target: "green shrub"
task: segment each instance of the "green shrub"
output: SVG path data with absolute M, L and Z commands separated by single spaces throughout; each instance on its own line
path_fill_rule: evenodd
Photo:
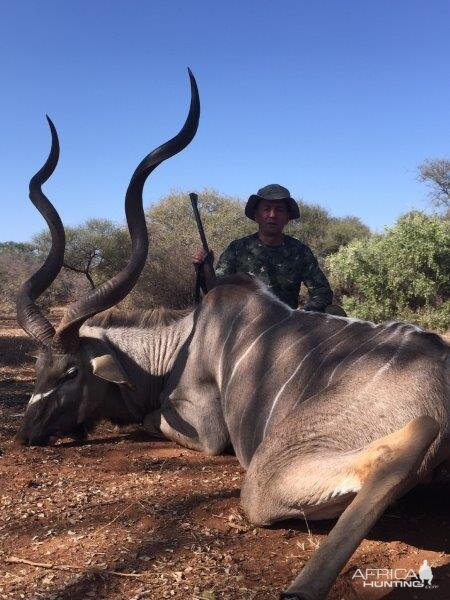
M 423 326 L 445 330 L 450 326 L 449 309 L 450 273 L 450 229 L 448 221 L 419 212 L 413 211 L 401 217 L 393 227 L 386 229 L 385 233 L 365 240 L 354 240 L 325 260 L 336 294 L 341 297 L 344 308 L 353 316 L 378 322 L 395 319 L 407 320 Z
M 311 248 L 321 265 L 323 265 L 325 258 L 329 255 L 336 252 L 341 246 L 346 244 L 355 239 L 363 239 L 369 237 L 371 233 L 369 228 L 365 225 L 356 217 L 351 216 L 341 217 L 333 217 L 324 209 L 318 205 L 312 204 L 308 204 L 299 200 L 300 214 L 300 219 L 296 221 L 291 221 L 284 232 L 299 239 Z

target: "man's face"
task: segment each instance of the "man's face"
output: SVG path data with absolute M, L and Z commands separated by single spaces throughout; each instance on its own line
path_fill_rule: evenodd
M 254 218 L 256 222 L 259 226 L 259 230 L 263 233 L 269 235 L 276 235 L 281 233 L 286 225 L 289 221 L 289 216 L 287 204 L 284 200 L 271 201 L 265 200 L 260 200 L 256 208 Z

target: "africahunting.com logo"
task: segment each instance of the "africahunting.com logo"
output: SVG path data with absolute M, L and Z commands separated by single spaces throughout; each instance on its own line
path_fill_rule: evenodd
M 432 584 L 433 574 L 431 567 L 425 559 L 416 572 L 414 569 L 400 568 L 395 569 L 379 568 L 375 568 L 357 569 L 352 576 L 355 582 L 362 583 L 363 587 L 382 588 L 413 588 L 436 589 L 439 587 Z

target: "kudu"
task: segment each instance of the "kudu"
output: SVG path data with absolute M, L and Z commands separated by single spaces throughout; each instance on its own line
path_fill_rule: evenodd
M 192 99 L 189 116 L 179 135 L 153 152 L 139 166 L 131 179 L 126 198 L 126 211 L 132 242 L 132 258 L 123 272 L 68 308 L 56 332 L 33 303 L 61 269 L 64 247 L 64 230 L 58 215 L 39 188 L 57 165 L 57 136 L 51 124 L 53 144 L 47 163 L 31 181 L 31 198 L 51 226 L 53 246 L 43 267 L 21 288 L 18 301 L 19 323 L 42 347 L 36 366 L 36 387 L 27 408 L 19 437 L 25 444 L 47 443 L 52 435 L 81 435 L 102 417 L 117 423 L 142 423 L 148 431 L 209 454 L 218 454 L 231 443 L 240 462 L 247 470 L 241 494 L 243 507 L 251 521 L 262 526 L 288 518 L 339 518 L 332 531 L 282 597 L 294 599 L 324 599 L 346 561 L 388 505 L 418 482 L 426 479 L 437 466 L 449 457 L 448 345 L 439 336 L 401 322 L 386 325 L 293 310 L 271 295 L 260 282 L 243 275 L 224 279 L 209 292 L 194 310 L 176 314 L 162 311 L 140 317 L 110 313 L 87 319 L 122 300 L 133 287 L 147 257 L 147 235 L 142 203 L 142 190 L 146 177 L 155 166 L 187 145 L 196 133 L 200 105 L 194 80 L 191 76 Z

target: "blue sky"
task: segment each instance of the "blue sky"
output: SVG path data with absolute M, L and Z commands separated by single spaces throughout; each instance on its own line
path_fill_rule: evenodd
M 1 204 L 0 240 L 25 241 L 45 226 L 27 197 L 28 181 L 46 158 L 50 139 L 44 113 L 50 114 L 60 134 L 61 152 L 59 167 L 45 188 L 67 225 L 75 225 L 90 217 L 107 217 L 122 223 L 124 194 L 132 171 L 146 153 L 173 135 L 183 123 L 190 99 L 186 67 L 190 65 L 198 81 L 202 105 L 200 128 L 194 141 L 184 152 L 163 164 L 149 179 L 145 191 L 146 206 L 175 189 L 191 191 L 207 187 L 244 198 L 266 183 L 277 182 L 287 186 L 295 196 L 321 205 L 337 216 L 355 214 L 374 229 L 381 229 L 410 208 L 427 208 L 426 187 L 415 180 L 416 165 L 428 157 L 449 157 L 450 107 L 450 2 L 435 0 L 235 1 L 219 2 L 168 0 L 0 1 L 0 59 L 2 83 L 0 96 Z

